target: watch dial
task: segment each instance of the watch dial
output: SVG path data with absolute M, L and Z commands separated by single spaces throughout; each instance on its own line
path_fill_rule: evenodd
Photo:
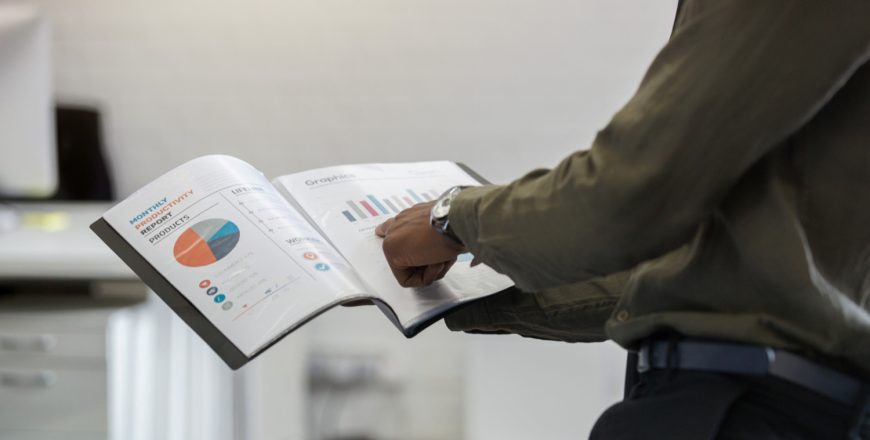
M 441 218 L 447 216 L 449 210 L 451 198 L 445 196 L 445 198 L 438 200 L 433 208 L 433 213 L 435 218 Z

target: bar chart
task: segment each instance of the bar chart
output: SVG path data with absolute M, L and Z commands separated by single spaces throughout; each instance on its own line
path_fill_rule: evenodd
M 355 200 L 346 200 L 341 212 L 346 220 L 351 223 L 371 218 L 394 215 L 418 203 L 423 203 L 435 200 L 441 193 L 433 189 L 425 190 L 416 190 L 408 188 L 394 194 L 383 196 L 377 196 L 373 194 L 367 194 L 362 198 Z

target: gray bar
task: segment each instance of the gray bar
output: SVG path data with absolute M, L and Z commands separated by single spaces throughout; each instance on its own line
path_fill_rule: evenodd
M 346 203 L 348 204 L 359 217 L 359 218 L 363 219 L 367 218 L 367 217 L 358 206 L 351 201 L 347 201 Z
M 394 201 L 397 206 L 403 209 L 407 208 L 409 206 L 406 206 L 404 202 L 403 203 L 399 197 L 394 195 L 393 197 L 392 195 L 392 200 Z
M 391 201 L 387 199 L 383 199 L 383 201 L 394 213 L 398 213 L 399 211 L 396 207 Z

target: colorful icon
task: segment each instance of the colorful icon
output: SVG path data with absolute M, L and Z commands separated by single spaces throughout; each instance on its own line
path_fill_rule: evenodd
M 199 287 L 204 289 L 209 287 L 211 283 L 211 281 L 207 279 L 204 279 L 206 280 L 202 280 L 199 284 Z
M 304 258 L 310 260 L 316 260 L 319 258 L 317 254 L 313 252 L 305 252 L 303 255 Z
M 223 302 L 226 298 L 227 297 L 223 294 L 219 294 L 214 297 L 214 301 L 215 303 L 219 303 Z
M 222 309 L 226 311 L 232 308 L 233 304 L 231 301 L 227 301 L 222 305 Z
M 239 228 L 232 222 L 224 219 L 208 219 L 195 224 L 183 232 L 175 242 L 173 251 L 175 258 L 180 264 L 190 267 L 202 267 L 213 263 L 227 256 L 238 243 L 240 236 Z
M 210 287 L 206 292 L 208 296 L 214 295 L 218 292 L 218 288 L 216 287 Z
M 316 270 L 321 271 L 327 271 L 331 268 L 330 267 L 328 264 L 324 263 L 318 263 L 314 266 Z

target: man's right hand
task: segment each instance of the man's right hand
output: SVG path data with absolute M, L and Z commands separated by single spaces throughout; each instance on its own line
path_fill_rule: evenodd
M 438 233 L 430 224 L 430 214 L 433 202 L 415 205 L 401 212 L 395 217 L 388 220 L 377 227 L 375 233 L 384 238 L 383 247 L 385 257 L 394 275 L 402 287 L 421 287 L 429 285 L 435 281 L 444 277 L 455 262 L 458 255 L 465 252 L 465 247 L 448 237 Z

